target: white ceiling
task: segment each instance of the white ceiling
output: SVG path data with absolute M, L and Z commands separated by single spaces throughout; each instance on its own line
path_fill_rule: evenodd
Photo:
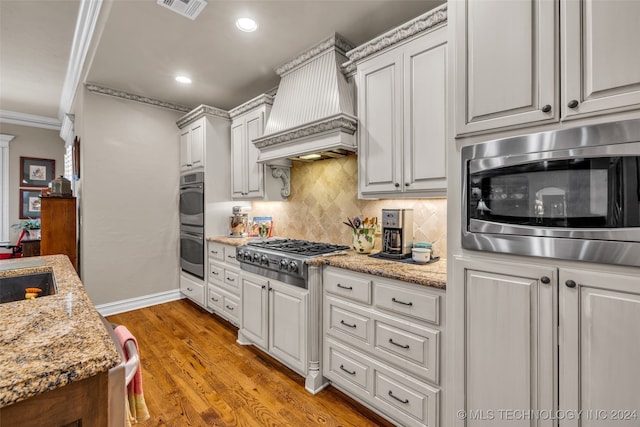
M 103 4 L 100 20 L 105 23 L 103 30 L 94 33 L 96 49 L 86 76 L 86 82 L 189 107 L 206 104 L 227 110 L 276 86 L 280 80 L 273 70 L 335 31 L 358 45 L 441 4 L 443 0 L 415 1 L 391 0 L 369 1 L 301 0 L 275 1 L 210 0 L 198 18 L 192 21 L 156 4 L 156 0 L 108 0 Z M 63 83 L 67 69 L 80 0 L 0 0 L 0 110 L 58 118 Z M 235 19 L 242 16 L 250 16 L 258 22 L 258 32 L 242 33 L 235 28 Z M 192 77 L 193 85 L 187 86 L 176 83 L 174 78 L 179 72 Z

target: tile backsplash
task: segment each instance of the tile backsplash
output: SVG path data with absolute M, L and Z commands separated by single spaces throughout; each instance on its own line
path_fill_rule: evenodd
M 358 200 L 357 158 L 354 154 L 342 158 L 310 162 L 294 161 L 291 171 L 291 194 L 287 202 L 252 202 L 251 216 L 272 216 L 274 220 L 273 236 L 302 239 L 350 245 L 352 232 L 350 228 L 342 223 L 347 217 L 360 216 L 361 218 L 377 216 L 380 222 L 382 208 L 409 208 L 414 210 L 414 242 L 433 242 L 434 256 L 446 256 L 446 198 L 432 199 L 410 199 Z M 378 234 L 375 248 L 380 249 L 380 238 Z

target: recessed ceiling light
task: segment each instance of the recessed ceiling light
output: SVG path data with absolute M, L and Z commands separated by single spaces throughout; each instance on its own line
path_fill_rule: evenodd
M 189 77 L 181 75 L 175 77 L 175 80 L 180 83 L 187 84 L 191 84 L 192 82 L 192 81 Z
M 239 30 L 246 32 L 252 32 L 256 30 L 257 28 L 257 24 L 253 19 L 249 18 L 240 18 L 236 20 L 236 25 Z

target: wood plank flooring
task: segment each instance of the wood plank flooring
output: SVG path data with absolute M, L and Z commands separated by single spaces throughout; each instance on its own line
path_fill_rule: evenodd
M 125 325 L 136 337 L 140 347 L 144 393 L 151 419 L 138 426 L 321 426 L 380 426 L 391 427 L 390 423 L 334 388 L 330 386 L 313 396 L 304 389 L 304 379 L 277 361 L 252 346 L 242 346 L 236 343 L 237 329 L 222 319 L 205 311 L 187 300 L 180 300 L 107 317 L 111 322 Z

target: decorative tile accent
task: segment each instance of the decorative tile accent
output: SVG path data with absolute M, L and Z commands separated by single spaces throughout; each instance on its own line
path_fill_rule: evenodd
M 252 202 L 251 216 L 272 216 L 274 220 L 274 236 L 351 245 L 351 229 L 342 223 L 349 216 L 371 217 L 377 216 L 380 221 L 382 208 L 410 208 L 414 210 L 414 241 L 433 243 L 434 256 L 446 257 L 446 199 L 402 199 L 380 200 L 358 200 L 357 195 L 357 157 L 352 154 L 344 157 L 313 162 L 304 162 L 294 161 L 291 171 L 291 194 L 287 202 Z M 376 237 L 376 249 L 380 249 L 380 236 Z

